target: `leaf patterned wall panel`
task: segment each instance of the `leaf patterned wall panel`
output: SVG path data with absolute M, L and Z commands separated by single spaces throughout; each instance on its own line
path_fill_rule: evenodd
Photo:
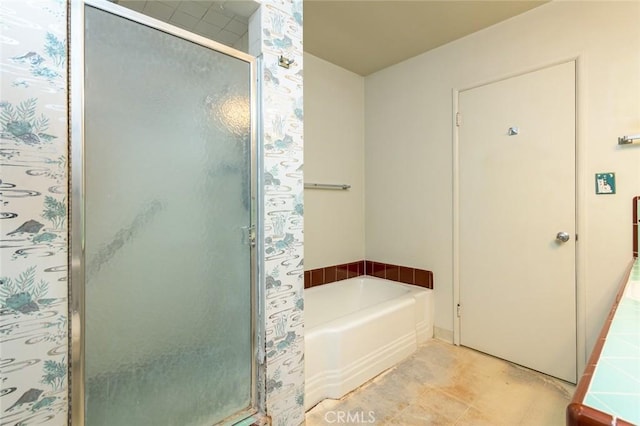
M 274 425 L 298 425 L 304 421 L 304 365 L 303 294 L 304 289 L 303 246 L 303 93 L 302 0 L 270 0 L 262 2 L 261 14 L 262 26 L 262 96 L 265 245 L 264 250 L 264 268 L 266 292 L 265 315 L 267 367 L 266 376 L 266 408 Z M 294 61 L 288 69 L 278 66 L 278 59 L 281 55 Z
M 0 69 L 2 74 L 0 104 L 0 330 L 2 380 L 0 398 L 0 417 L 3 424 L 65 424 L 67 420 L 67 249 L 67 147 L 67 42 L 66 38 L 67 6 L 64 0 L 44 1 L 4 1 L 0 7 L 0 20 L 2 27 Z

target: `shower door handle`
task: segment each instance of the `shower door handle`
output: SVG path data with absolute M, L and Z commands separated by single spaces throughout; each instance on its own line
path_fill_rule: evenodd
M 256 246 L 256 229 L 254 225 L 251 226 L 241 227 L 243 234 L 243 240 L 244 244 L 251 246 L 252 248 Z

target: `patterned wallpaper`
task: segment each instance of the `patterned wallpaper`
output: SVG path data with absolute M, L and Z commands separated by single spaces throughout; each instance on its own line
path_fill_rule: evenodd
M 36 424 L 59 425 L 67 423 L 67 329 L 67 251 L 68 172 L 67 103 L 66 0 L 8 0 L 0 5 L 1 46 L 0 149 L 0 324 L 1 362 L 0 417 L 2 424 Z M 303 281 L 302 85 L 302 0 L 264 0 L 262 4 L 263 135 L 264 263 L 266 351 L 266 408 L 275 425 L 292 425 L 304 422 L 303 399 L 304 384 Z M 296 62 L 288 70 L 277 65 L 280 53 Z
M 264 255 L 264 273 L 266 281 L 266 302 L 265 306 L 267 366 L 266 377 L 267 413 L 272 416 L 273 425 L 298 425 L 304 421 L 304 392 L 303 273 L 303 109 L 302 87 L 303 83 L 302 66 L 303 55 L 302 40 L 302 0 L 270 0 L 262 3 L 262 73 L 263 81 L 262 94 L 263 146 L 265 242 Z M 294 61 L 289 69 L 278 66 L 279 55 Z
M 3 424 L 65 424 L 67 415 L 67 141 L 66 3 L 62 0 L 53 1 L 4 1 L 0 7 L 1 44 L 0 149 L 0 266 L 0 329 L 2 389 L 0 395 L 0 416 Z

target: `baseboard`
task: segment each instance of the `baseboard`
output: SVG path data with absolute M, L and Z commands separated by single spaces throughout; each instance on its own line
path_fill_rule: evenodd
M 453 344 L 454 340 L 454 337 L 453 330 L 444 329 L 439 327 L 434 327 L 434 338 Z

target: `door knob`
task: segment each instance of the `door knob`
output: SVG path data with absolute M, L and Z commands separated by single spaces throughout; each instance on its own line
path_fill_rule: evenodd
M 556 236 L 556 240 L 563 243 L 569 241 L 570 237 L 570 236 L 568 233 L 564 232 L 558 232 Z

